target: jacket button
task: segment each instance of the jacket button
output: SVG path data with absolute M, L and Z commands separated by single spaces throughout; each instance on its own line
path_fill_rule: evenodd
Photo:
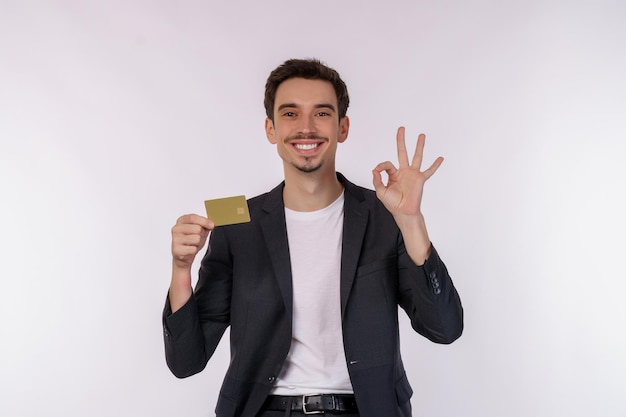
M 441 293 L 441 289 L 439 288 L 435 288 L 434 290 L 434 294 L 437 295 L 439 295 Z
M 272 383 L 276 380 L 276 377 L 274 376 L 270 376 L 268 379 L 269 382 Z

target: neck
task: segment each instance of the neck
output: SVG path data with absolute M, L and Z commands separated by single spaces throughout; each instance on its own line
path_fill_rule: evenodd
M 343 191 L 343 186 L 339 181 L 336 174 L 333 169 L 332 175 L 324 175 L 318 172 L 310 173 L 293 172 L 289 175 L 285 175 L 285 186 L 283 192 L 283 196 L 285 207 L 297 211 L 313 211 L 322 209 L 328 206 L 336 200 L 340 196 Z

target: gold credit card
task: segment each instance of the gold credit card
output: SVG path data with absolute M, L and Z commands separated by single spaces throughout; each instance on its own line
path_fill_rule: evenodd
M 205 201 L 205 206 L 208 218 L 217 226 L 249 222 L 250 220 L 249 210 L 245 196 L 238 196 L 215 199 Z

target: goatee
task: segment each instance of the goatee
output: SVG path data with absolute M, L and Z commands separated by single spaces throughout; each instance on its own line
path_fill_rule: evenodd
M 317 165 L 313 166 L 305 165 L 304 166 L 296 164 L 295 162 L 291 164 L 301 172 L 306 173 L 310 173 L 318 171 L 322 166 L 324 162 L 321 162 Z

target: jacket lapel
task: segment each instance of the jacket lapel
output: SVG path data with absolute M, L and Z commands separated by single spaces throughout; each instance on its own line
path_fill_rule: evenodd
M 342 182 L 345 188 L 344 201 L 344 214 L 343 239 L 341 269 L 341 305 L 342 319 L 348 299 L 355 277 L 364 236 L 368 222 L 369 212 L 365 199 L 361 190 L 338 173 L 339 180 Z
M 262 233 L 269 252 L 270 258 L 285 305 L 286 311 L 290 321 L 292 320 L 293 304 L 292 279 L 290 256 L 288 244 L 283 198 L 282 194 L 283 192 L 284 183 L 282 183 L 271 191 L 263 204 L 262 209 L 266 214 L 260 221 Z

